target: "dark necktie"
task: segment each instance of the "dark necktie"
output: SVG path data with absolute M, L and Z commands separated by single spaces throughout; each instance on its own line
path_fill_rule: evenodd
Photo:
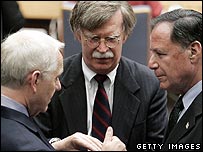
M 98 74 L 94 77 L 98 84 L 98 88 L 95 99 L 94 104 L 93 110 L 92 125 L 92 136 L 97 138 L 103 142 L 105 134 L 107 127 L 111 125 L 111 115 L 108 98 L 106 92 L 104 88 L 103 83 L 107 78 L 107 76 L 105 75 L 98 75 Z
M 184 108 L 183 101 L 182 103 L 182 98 L 184 96 L 179 97 L 179 98 L 177 102 L 176 102 L 174 107 L 173 110 L 172 110 L 169 118 L 169 122 L 168 126 L 167 135 L 165 136 L 169 137 L 168 136 L 176 124 L 178 119 L 181 112 Z

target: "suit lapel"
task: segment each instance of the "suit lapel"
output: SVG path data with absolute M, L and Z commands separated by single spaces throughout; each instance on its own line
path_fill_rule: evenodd
M 114 134 L 118 136 L 123 142 L 128 143 L 129 135 L 130 137 L 130 132 L 136 117 L 140 105 L 140 101 L 136 96 L 136 91 L 138 91 L 140 87 L 139 86 L 136 81 L 131 77 L 129 71 L 128 71 L 124 68 L 122 64 L 120 64 L 118 68 L 115 82 L 114 87 L 114 95 L 113 108 L 112 121 L 112 125 L 114 129 Z M 127 80 L 126 76 L 128 76 Z
M 62 102 L 62 107 L 67 109 L 63 109 L 65 114 L 65 118 L 67 119 L 67 122 L 71 122 L 68 125 L 68 126 L 70 133 L 74 133 L 76 131 L 80 131 L 84 133 L 87 133 L 87 105 L 85 87 L 85 83 L 82 77 L 79 77 L 77 81 L 73 82 L 77 84 L 73 85 L 72 85 L 67 88 L 64 93 L 62 93 L 60 97 Z
M 186 133 L 191 131 L 194 128 L 197 117 L 202 114 L 202 91 L 195 99 L 191 105 L 185 113 L 178 123 L 175 127 L 173 131 L 171 132 L 169 136 L 166 140 L 166 143 L 177 143 Z
M 83 55 L 79 54 L 81 55 L 77 55 L 71 64 L 68 70 L 65 70 L 69 72 L 67 73 L 66 73 L 64 77 L 66 79 L 62 79 L 61 82 L 65 87 L 66 88 L 64 92 L 59 96 L 62 106 L 63 110 L 65 114 L 65 118 L 68 120 L 65 122 L 69 122 L 71 123 L 67 124 L 69 129 L 70 134 L 71 134 L 77 131 L 80 131 L 87 134 L 87 103 L 86 99 L 85 82 L 82 70 L 81 60 Z

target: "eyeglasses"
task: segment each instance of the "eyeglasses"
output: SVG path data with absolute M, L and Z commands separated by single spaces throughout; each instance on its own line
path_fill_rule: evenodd
M 97 36 L 88 36 L 83 33 L 86 38 L 85 41 L 86 41 L 88 46 L 91 48 L 96 48 L 100 45 L 101 41 L 104 41 L 105 45 L 110 48 L 115 48 L 119 43 L 120 39 L 120 35 L 114 36 L 110 36 L 105 38 L 101 38 Z

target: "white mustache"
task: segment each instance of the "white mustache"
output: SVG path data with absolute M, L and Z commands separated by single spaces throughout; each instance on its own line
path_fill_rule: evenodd
M 103 53 L 97 52 L 99 51 L 94 51 L 92 55 L 93 58 L 113 58 L 114 57 L 114 53 L 113 55 L 112 51 L 110 51 Z

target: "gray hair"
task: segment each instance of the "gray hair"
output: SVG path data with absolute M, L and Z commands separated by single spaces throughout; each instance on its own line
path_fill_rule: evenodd
M 165 13 L 151 20 L 151 29 L 153 30 L 156 25 L 163 22 L 169 22 L 173 26 L 171 34 L 171 41 L 175 43 L 179 43 L 182 47 L 183 48 L 187 48 L 191 43 L 195 41 L 199 41 L 202 45 L 202 15 L 201 13 L 194 10 L 184 9 L 178 9 L 168 12 Z
M 2 86 L 11 87 L 11 88 L 23 86 L 25 82 L 26 75 L 35 70 L 39 70 L 43 73 L 52 72 L 56 70 L 58 66 L 58 54 L 60 50 L 60 49 L 64 48 L 64 43 L 62 43 L 48 35 L 44 33 L 38 31 L 30 30 L 22 30 L 11 35 L 4 40 L 1 44 L 1 84 Z
M 76 32 L 82 29 L 86 29 L 90 31 L 91 31 L 98 28 L 108 21 L 118 10 L 120 10 L 123 16 L 123 28 L 124 32 L 127 36 L 131 34 L 136 22 L 136 18 L 132 8 L 130 4 L 126 1 L 78 1 L 74 7 L 71 14 L 70 19 L 70 24 L 73 32 Z

